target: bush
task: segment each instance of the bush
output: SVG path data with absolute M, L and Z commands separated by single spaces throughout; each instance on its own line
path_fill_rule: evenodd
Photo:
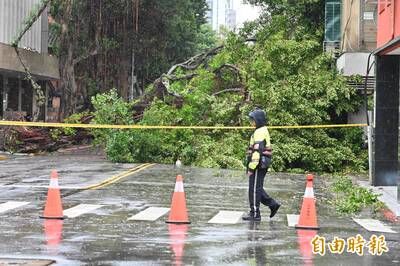
M 339 176 L 335 180 L 331 190 L 335 195 L 335 199 L 330 203 L 335 206 L 337 211 L 341 213 L 350 213 L 361 212 L 362 208 L 369 207 L 373 207 L 374 211 L 376 211 L 382 208 L 382 203 L 378 199 L 379 195 L 375 194 L 371 191 L 365 188 L 353 185 L 352 180 L 348 177 L 343 176 Z
M 71 128 L 67 127 L 65 128 L 61 128 L 51 129 L 50 131 L 50 135 L 53 140 L 58 140 L 61 136 L 65 135 L 66 136 L 73 136 L 77 133 L 77 129 L 75 128 Z M 91 115 L 90 111 L 85 111 L 85 112 L 74 114 L 64 119 L 64 123 L 69 124 L 80 124 L 82 118 Z

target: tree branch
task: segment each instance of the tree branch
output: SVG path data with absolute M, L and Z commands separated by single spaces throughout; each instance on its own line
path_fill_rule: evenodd
M 34 15 L 32 10 L 29 16 L 27 23 L 23 29 L 12 43 L 11 45 L 14 49 L 19 60 L 25 71 L 27 75 L 27 78 L 30 82 L 34 91 L 36 100 L 39 107 L 43 106 L 45 101 L 45 97 L 42 89 L 33 78 L 31 73 L 29 69 L 23 61 L 19 52 L 18 45 L 21 40 L 25 34 L 40 17 L 45 10 L 47 6 L 52 0 L 43 0 L 41 6 L 38 11 Z M 40 113 L 40 108 L 37 108 L 33 115 L 33 121 L 37 121 Z
M 168 71 L 167 74 L 169 76 L 175 72 L 178 67 L 181 67 L 187 70 L 193 70 L 198 68 L 205 60 L 211 56 L 214 56 L 218 54 L 225 46 L 226 45 L 221 45 L 204 52 L 196 55 L 192 57 L 185 61 L 185 62 L 173 65 Z M 245 43 L 248 42 L 255 42 L 258 40 L 254 38 L 249 38 L 244 41 Z
M 74 66 L 84 60 L 85 60 L 91 56 L 94 56 L 98 54 L 101 49 L 100 44 L 100 40 L 99 42 L 101 30 L 100 26 L 98 26 L 96 27 L 95 40 L 95 47 L 88 53 L 80 56 L 72 60 L 72 63 Z
M 227 88 L 229 89 L 225 89 L 212 94 L 212 96 L 214 96 L 227 92 L 243 92 L 243 88 Z
M 12 43 L 11 46 L 15 48 L 19 46 L 18 45 L 21 40 L 25 34 L 40 17 L 41 15 L 45 10 L 47 6 L 52 0 L 45 0 L 43 1 L 42 2 L 42 6 L 41 6 L 36 14 L 30 14 L 30 16 L 34 15 L 33 16 L 30 20 L 25 23 L 27 23 L 23 29 Z
M 236 66 L 231 64 L 224 64 L 222 65 L 216 69 L 215 68 L 214 73 L 216 73 L 223 69 L 224 68 L 228 68 L 232 70 L 236 73 L 238 74 L 240 73 L 240 69 Z
M 190 73 L 192 74 L 188 74 L 183 76 L 178 76 L 180 77 L 173 75 L 168 75 L 170 76 L 165 75 L 164 77 L 165 77 L 172 81 L 187 80 L 189 80 L 199 75 L 196 73 Z
M 145 111 L 143 110 L 157 97 L 163 101 L 165 95 L 174 96 L 174 104 L 182 104 L 183 100 L 182 96 L 174 92 L 170 92 L 168 89 L 169 85 L 169 81 L 189 80 L 199 75 L 197 73 L 193 73 L 187 74 L 183 76 L 177 76 L 172 74 L 180 67 L 189 70 L 195 70 L 210 57 L 218 54 L 226 45 L 221 45 L 202 53 L 196 55 L 183 62 L 174 65 L 168 70 L 166 74 L 163 74 L 153 82 L 153 86 L 154 90 L 141 96 L 141 99 L 139 103 L 135 105 L 138 116 Z M 230 88 L 214 93 L 213 96 L 218 95 L 227 92 L 243 92 L 243 97 L 246 98 L 247 94 L 245 88 Z M 214 71 L 217 72 L 224 68 L 229 68 L 239 76 L 240 80 L 242 80 L 240 73 L 240 69 L 234 65 L 228 64 L 224 64 Z M 244 40 L 245 43 L 250 42 L 256 42 L 257 40 L 253 38 L 248 39 Z
M 97 46 L 95 49 L 88 53 L 84 55 L 79 56 L 79 57 L 72 60 L 72 65 L 74 65 L 74 66 L 84 60 L 85 60 L 91 56 L 93 56 L 99 54 L 99 50 Z

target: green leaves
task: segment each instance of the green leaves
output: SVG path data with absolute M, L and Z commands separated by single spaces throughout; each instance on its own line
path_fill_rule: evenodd
M 111 90 L 110 92 L 96 95 L 97 96 L 92 97 L 92 103 L 95 109 L 94 116 L 92 123 L 97 124 L 132 124 L 131 111 L 131 104 L 126 102 L 118 96 L 116 90 Z M 131 138 L 125 129 L 121 131 L 109 129 L 93 129 L 92 131 L 95 138 L 95 143 L 106 147 L 107 156 L 113 161 L 126 162 L 131 162 L 133 159 L 130 154 L 129 146 Z
M 323 53 L 318 31 L 319 25 L 312 27 L 308 24 L 313 18 L 305 18 L 307 7 L 316 12 L 322 1 L 283 2 L 273 1 L 262 1 L 271 5 L 273 13 L 270 19 L 251 23 L 238 35 L 230 33 L 223 49 L 215 56 L 195 70 L 178 69 L 175 74 L 180 77 L 190 74 L 195 74 L 194 78 L 171 82 L 167 90 L 181 96 L 181 105 L 165 96 L 164 102 L 157 100 L 151 103 L 139 124 L 155 125 L 248 125 L 247 114 L 256 107 L 266 110 L 268 115 L 268 125 L 308 125 L 345 123 L 347 114 L 357 109 L 361 103 L 361 99 L 355 90 L 347 86 L 346 81 L 336 70 L 331 55 Z M 172 163 L 179 157 L 184 163 L 204 167 L 243 168 L 243 158 L 251 131 L 191 130 L 133 130 L 120 133 L 110 132 L 110 136 L 105 138 L 107 145 L 107 154 L 116 160 L 127 160 Z M 308 171 L 319 172 L 362 171 L 366 164 L 366 151 L 362 149 L 362 128 L 346 129 L 298 129 L 270 130 L 274 151 L 272 168 L 277 171 Z M 94 105 L 97 111 L 96 119 L 102 121 L 130 123 L 130 106 L 117 97 L 115 93 L 110 95 L 99 95 L 94 100 Z M 179 30 L 172 35 L 179 38 L 185 34 L 178 22 L 180 18 L 174 17 L 175 21 L 169 21 L 167 26 Z M 159 1 L 157 8 L 163 7 L 166 11 L 175 8 L 178 13 L 182 11 L 179 7 L 172 7 L 170 2 Z M 243 40 L 256 36 L 258 42 L 250 43 Z M 238 72 L 222 67 L 225 65 L 233 65 Z M 291 14 L 305 20 L 296 20 L 284 14 Z M 187 23 L 185 27 L 191 27 L 195 24 Z M 287 6 L 291 6 L 286 11 L 282 8 Z M 168 47 L 172 43 L 162 43 Z M 163 61 L 158 57 L 157 62 Z
M 273 18 L 280 17 L 285 17 L 290 25 L 290 29 L 295 29 L 299 31 L 292 30 L 295 35 L 300 31 L 303 33 L 303 38 L 305 34 L 309 34 L 313 36 L 317 39 L 321 39 L 322 35 L 321 34 L 323 28 L 324 14 L 325 1 L 321 0 L 304 0 L 300 1 L 278 0 L 247 0 L 247 2 L 254 4 L 262 5 L 265 9 L 264 15 L 269 16 Z
M 343 213 L 350 213 L 361 212 L 362 208 L 369 207 L 373 207 L 375 211 L 379 209 L 382 205 L 378 199 L 378 195 L 365 188 L 353 185 L 352 181 L 349 177 L 343 176 L 336 176 L 333 185 L 330 190 L 334 192 L 335 196 L 331 204 L 335 206 L 337 211 Z
M 131 105 L 120 98 L 114 89 L 109 92 L 104 94 L 99 94 L 92 98 L 92 104 L 96 110 L 95 115 L 93 122 L 97 124 L 130 124 L 133 122 L 129 116 L 131 113 Z
M 200 68 L 194 71 L 198 75 L 190 80 L 172 82 L 168 89 L 183 96 L 183 104 L 179 108 L 166 102 L 156 101 L 145 111 L 141 124 L 154 125 L 247 125 L 247 113 L 257 106 L 268 112 L 268 125 L 299 125 L 330 124 L 340 122 L 347 113 L 356 109 L 361 102 L 355 91 L 347 86 L 344 78 L 329 66 L 332 59 L 318 51 L 316 41 L 285 39 L 284 34 L 278 33 L 261 42 L 251 46 L 240 41 L 241 37 L 231 36 L 225 49 L 208 63 L 208 68 Z M 184 163 L 206 167 L 243 168 L 242 161 L 250 132 L 171 130 L 144 130 L 127 133 L 131 137 L 121 136 L 121 141 L 132 140 L 129 152 L 135 161 L 153 161 L 169 163 L 174 162 L 179 156 Z M 362 138 L 362 130 L 358 128 L 347 129 L 304 129 L 272 130 L 271 135 L 274 149 L 273 170 L 284 171 L 301 168 L 305 171 L 330 172 L 352 170 L 361 171 L 365 165 L 365 150 L 361 150 Z M 113 91 L 110 95 L 101 95 L 96 97 L 93 102 L 98 111 L 99 121 L 123 121 L 130 123 L 125 116 L 129 114 L 129 105 L 122 102 Z M 215 71 L 222 65 L 234 63 L 240 70 L 243 80 L 239 83 L 236 77 L 228 73 L 216 75 Z M 244 95 L 240 92 L 230 92 L 214 95 L 213 93 L 229 88 L 232 86 L 242 87 L 250 93 L 250 102 L 244 101 Z M 113 136 L 112 143 L 108 146 L 109 154 L 121 154 L 111 149 L 119 149 L 116 140 L 118 136 Z M 189 73 L 181 68 L 177 73 L 178 77 Z M 128 152 L 124 146 L 121 153 Z

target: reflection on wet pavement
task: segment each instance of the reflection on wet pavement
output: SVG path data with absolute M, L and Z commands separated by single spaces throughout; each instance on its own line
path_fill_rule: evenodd
M 62 238 L 63 220 L 51 219 L 46 219 L 48 220 L 44 220 L 44 226 L 45 238 L 47 243 L 47 247 L 51 255 L 57 255 L 59 254 L 59 250 L 58 248 L 62 240 Z
M 188 225 L 186 224 L 168 224 L 169 237 L 171 242 L 170 245 L 174 253 L 175 259 L 173 263 L 173 265 L 179 266 L 182 265 L 182 260 L 184 253 L 185 242 L 186 236 L 188 229 Z

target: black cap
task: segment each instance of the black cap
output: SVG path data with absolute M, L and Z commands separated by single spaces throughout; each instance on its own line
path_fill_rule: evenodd
M 266 114 L 263 110 L 259 109 L 257 109 L 249 113 L 249 118 L 255 121 L 256 125 L 256 128 L 262 127 L 266 125 Z

